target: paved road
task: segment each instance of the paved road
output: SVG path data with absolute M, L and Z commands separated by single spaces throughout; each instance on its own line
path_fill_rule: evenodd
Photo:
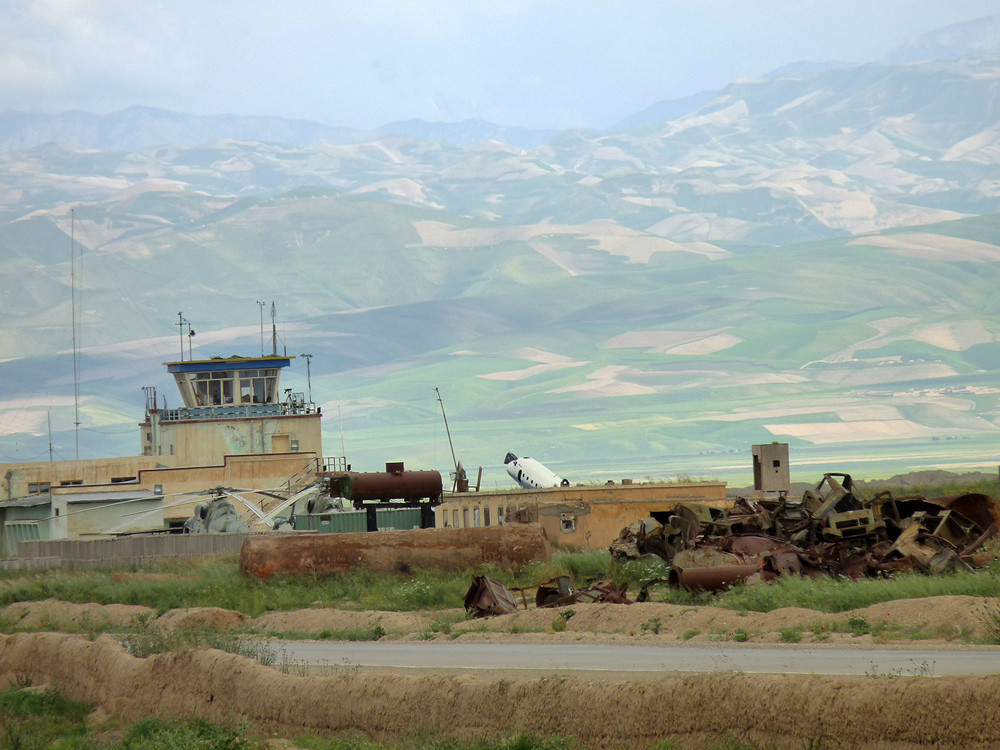
M 337 666 L 363 666 L 398 669 L 443 670 L 477 670 L 576 671 L 645 673 L 735 671 L 749 673 L 930 676 L 991 674 L 1000 673 L 1000 649 L 847 649 L 835 648 L 728 646 L 715 647 L 675 646 L 664 647 L 594 644 L 488 643 L 482 644 L 462 643 L 269 641 L 270 645 L 285 659 L 297 664 Z

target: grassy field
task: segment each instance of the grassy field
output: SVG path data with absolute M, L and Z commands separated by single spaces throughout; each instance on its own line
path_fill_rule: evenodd
M 613 561 L 607 551 L 557 553 L 550 562 L 530 564 L 511 571 L 490 564 L 461 575 L 421 570 L 408 575 L 378 574 L 363 570 L 320 579 L 313 577 L 278 577 L 262 580 L 241 575 L 234 559 L 218 559 L 206 562 L 161 564 L 123 575 L 120 571 L 96 569 L 84 571 L 7 572 L 0 575 L 0 607 L 17 602 L 50 599 L 79 603 L 143 605 L 162 613 L 175 608 L 220 607 L 255 617 L 267 611 L 288 611 L 316 606 L 352 610 L 412 611 L 459 608 L 474 575 L 486 575 L 512 587 L 533 585 L 561 575 L 570 575 L 578 586 L 590 580 L 609 578 L 636 593 L 647 581 L 666 577 L 669 568 L 655 556 L 627 562 Z M 1000 566 L 988 569 L 931 576 L 915 573 L 880 579 L 810 578 L 784 577 L 769 586 L 736 586 L 722 593 L 698 592 L 658 585 L 651 588 L 651 601 L 764 612 L 783 607 L 801 607 L 826 612 L 841 612 L 887 601 L 944 595 L 996 596 L 1000 590 Z

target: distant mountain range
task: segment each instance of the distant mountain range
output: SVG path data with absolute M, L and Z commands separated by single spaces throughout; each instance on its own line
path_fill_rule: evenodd
M 385 460 L 403 460 L 412 468 L 448 468 L 451 458 L 433 389 L 441 387 L 459 457 L 466 466 L 485 465 L 488 481 L 506 485 L 500 462 L 507 451 L 530 454 L 572 480 L 674 475 L 746 479 L 751 444 L 785 439 L 799 472 L 865 471 L 867 479 L 915 468 L 971 468 L 994 462 L 1000 417 L 1000 94 L 1000 58 L 979 53 L 970 56 L 912 63 L 800 64 L 629 116 L 607 132 L 580 129 L 548 134 L 483 123 L 396 123 L 369 134 L 277 118 L 199 118 L 136 107 L 114 115 L 0 115 L 0 286 L 7 316 L 0 334 L 0 454 L 4 461 L 45 457 L 50 414 L 57 454 L 66 457 L 72 426 L 71 297 L 79 299 L 84 456 L 136 452 L 141 386 L 154 385 L 173 400 L 161 363 L 178 357 L 177 310 L 195 327 L 194 356 L 259 353 L 258 301 L 275 300 L 289 354 L 312 353 L 312 397 L 323 406 L 328 453 L 345 448 L 356 468 L 375 471 Z M 305 375 L 296 368 L 285 385 L 305 391 Z
M 337 145 L 367 142 L 391 135 L 400 135 L 430 140 L 439 140 L 460 146 L 487 140 L 495 140 L 526 148 L 542 145 L 556 135 L 556 131 L 501 126 L 481 120 L 469 120 L 455 123 L 429 122 L 417 119 L 390 123 L 371 131 L 331 126 L 304 120 L 290 120 L 277 117 L 218 115 L 205 116 L 184 114 L 150 107 L 135 106 L 106 116 L 72 110 L 54 115 L 8 111 L 0 114 L 0 150 L 22 150 L 48 144 L 60 144 L 73 147 L 114 151 L 136 151 L 161 145 L 198 146 L 225 139 L 305 146 L 323 143 Z
M 50 114 L 7 111 L 0 113 L 0 150 L 21 150 L 52 143 L 82 148 L 118 151 L 135 151 L 162 145 L 197 146 L 224 139 L 306 146 L 322 143 L 340 145 L 370 141 L 389 135 L 399 135 L 463 146 L 490 140 L 528 149 L 549 143 L 558 131 L 504 126 L 476 119 L 454 123 L 432 122 L 416 119 L 389 123 L 371 131 L 275 117 L 224 115 L 189 115 L 150 107 L 134 106 L 119 112 L 103 115 L 77 111 Z M 1000 13 L 909 38 L 882 61 L 890 65 L 1000 54 Z M 695 112 L 718 92 L 701 92 L 682 98 L 658 102 L 611 125 L 606 131 L 613 133 L 678 118 Z M 849 63 L 826 61 L 801 61 L 782 66 L 765 77 L 770 78 L 856 67 Z

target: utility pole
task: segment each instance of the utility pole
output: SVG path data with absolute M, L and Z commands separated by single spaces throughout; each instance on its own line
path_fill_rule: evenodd
M 312 406 L 311 383 L 311 372 L 310 368 L 312 355 L 304 353 L 299 355 L 305 359 L 306 359 L 307 365 L 307 376 L 308 398 L 308 404 Z
M 75 246 L 75 208 L 70 210 L 71 226 L 71 294 L 73 378 L 74 386 L 74 419 L 75 441 L 75 458 L 79 459 L 79 359 L 77 335 L 76 295 Z M 81 259 L 81 271 L 82 269 L 82 257 Z
M 178 325 L 179 329 L 180 349 L 180 361 L 184 361 L 183 357 L 184 343 L 184 339 L 183 326 L 185 321 L 183 317 L 182 312 L 178 312 L 178 316 L 179 320 Z
M 181 312 L 178 312 L 179 321 L 177 325 L 179 326 L 180 346 L 180 361 L 184 361 L 183 355 L 184 345 L 184 326 L 186 325 L 188 329 L 189 353 L 189 359 L 192 359 L 191 354 L 191 339 L 195 334 L 191 327 L 190 323 L 183 316 Z

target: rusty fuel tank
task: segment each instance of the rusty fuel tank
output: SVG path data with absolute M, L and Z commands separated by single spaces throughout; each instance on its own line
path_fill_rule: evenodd
M 337 479 L 338 489 L 341 496 L 353 502 L 400 500 L 438 499 L 442 496 L 443 488 L 442 475 L 437 471 L 408 471 L 403 468 L 403 463 L 386 463 L 386 472 L 348 472 Z

